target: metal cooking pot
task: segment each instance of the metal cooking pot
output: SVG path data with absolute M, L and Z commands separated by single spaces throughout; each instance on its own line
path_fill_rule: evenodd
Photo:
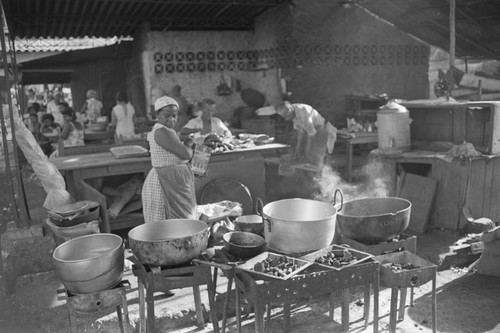
M 388 197 L 384 198 L 365 198 L 352 200 L 345 202 L 342 210 L 340 210 L 337 216 L 339 232 L 344 236 L 368 244 L 374 244 L 389 240 L 405 231 L 409 224 L 411 209 L 411 202 L 405 199 L 394 197 Z
M 308 252 L 326 247 L 332 243 L 335 233 L 337 209 L 334 205 L 338 194 L 340 195 L 340 209 L 342 209 L 343 201 L 343 196 L 341 191 L 337 189 L 335 193 L 333 205 L 325 202 L 315 200 L 295 198 L 281 200 L 269 203 L 263 207 L 262 201 L 259 197 L 257 200 L 257 210 L 264 220 L 264 237 L 268 247 L 273 250 L 288 254 Z
M 141 263 L 158 266 L 171 266 L 185 263 L 198 256 L 207 248 L 209 233 L 209 228 L 207 223 L 198 220 L 182 219 L 170 219 L 141 225 L 136 227 L 129 231 L 128 235 L 130 247 L 133 253 Z
M 243 215 L 236 218 L 234 222 L 236 231 L 250 232 L 259 235 L 263 236 L 263 221 L 262 217 L 256 214 L 252 214 L 250 215 Z
M 124 252 L 121 252 L 121 256 L 117 260 L 108 270 L 99 276 L 96 277 L 89 280 L 75 281 L 63 281 L 65 288 L 70 292 L 74 294 L 84 294 L 97 292 L 112 288 L 122 281 L 124 266 Z
M 69 291 L 76 293 L 89 293 L 107 289 L 115 285 L 121 280 L 123 272 L 124 251 L 123 240 L 119 235 L 102 233 L 83 236 L 72 239 L 58 246 L 53 253 L 53 260 L 58 276 Z
M 250 232 L 235 231 L 226 233 L 223 237 L 224 245 L 225 249 L 238 258 L 245 259 L 253 257 L 261 253 L 264 249 L 266 244 L 264 238 L 260 237 L 260 236 Z

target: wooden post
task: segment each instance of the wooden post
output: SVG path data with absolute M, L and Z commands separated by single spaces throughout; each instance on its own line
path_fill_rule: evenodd
M 482 80 L 479 80 L 478 83 L 478 100 L 482 100 Z
M 456 4 L 455 0 L 450 0 L 449 26 L 450 34 L 450 44 L 449 55 L 450 69 L 450 73 L 452 73 L 453 68 L 455 65 L 455 12 Z M 451 75 L 450 80 L 451 78 L 450 90 L 449 92 L 451 96 L 451 92 L 453 89 L 454 84 L 453 75 Z

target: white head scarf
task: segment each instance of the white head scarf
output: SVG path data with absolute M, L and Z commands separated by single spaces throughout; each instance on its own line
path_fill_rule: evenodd
M 179 108 L 179 106 L 178 102 L 174 99 L 170 97 L 166 96 L 162 96 L 156 100 L 154 104 L 154 108 L 155 112 L 157 112 L 163 108 L 170 105 L 173 105 Z

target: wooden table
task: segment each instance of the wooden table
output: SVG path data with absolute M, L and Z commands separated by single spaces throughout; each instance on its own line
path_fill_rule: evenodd
M 141 173 L 146 175 L 151 168 L 151 160 L 149 156 L 116 159 L 111 152 L 101 152 L 99 153 L 58 157 L 50 160 L 65 176 L 67 190 L 76 200 L 91 200 L 98 201 L 101 205 L 101 218 L 104 223 L 102 230 L 108 233 L 111 229 L 106 212 L 106 204 L 104 196 L 84 181 L 92 178 Z M 265 145 L 213 154 L 208 167 L 208 176 L 196 178 L 195 184 L 198 200 L 201 191 L 206 184 L 214 179 L 222 177 L 230 177 L 242 183 L 248 187 L 253 198 L 265 198 L 265 185 L 264 158 L 281 154 L 289 149 L 288 145 L 274 143 Z M 122 217 L 122 225 L 115 224 L 113 229 L 135 226 L 141 223 L 142 214 Z
M 359 133 L 353 133 L 354 136 L 350 138 L 341 138 L 341 141 L 345 142 L 346 146 L 347 164 L 347 177 L 349 182 L 353 181 L 352 180 L 353 158 L 353 147 L 360 144 L 377 143 L 378 141 L 378 134 L 375 132 L 363 132 Z

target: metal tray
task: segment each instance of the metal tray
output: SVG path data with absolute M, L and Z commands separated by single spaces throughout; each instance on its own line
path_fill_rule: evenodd
M 335 245 L 335 244 L 311 253 L 299 258 L 305 260 L 312 262 L 317 265 L 330 269 L 339 271 L 345 269 L 345 268 L 354 266 L 364 262 L 374 257 L 373 255 L 345 246 Z M 356 260 L 348 264 L 337 267 L 326 264 L 316 262 L 316 258 L 317 259 L 327 254 L 332 251 L 343 251 L 348 250 L 356 259 Z
M 109 148 L 110 152 L 116 157 L 114 158 L 125 158 L 136 157 L 147 156 L 149 153 L 147 149 L 141 146 L 137 145 L 129 145 L 127 146 L 120 146 Z
M 287 256 L 270 252 L 264 252 L 248 260 L 244 263 L 235 267 L 236 270 L 242 270 L 257 278 L 267 280 L 286 280 L 292 277 L 298 273 L 302 271 L 313 264 L 313 263 L 297 258 Z M 298 268 L 283 277 L 280 277 L 266 273 L 257 271 L 254 270 L 254 265 L 263 261 L 269 258 L 274 260 L 274 258 L 279 259 L 280 257 L 284 257 L 290 262 L 297 266 Z

